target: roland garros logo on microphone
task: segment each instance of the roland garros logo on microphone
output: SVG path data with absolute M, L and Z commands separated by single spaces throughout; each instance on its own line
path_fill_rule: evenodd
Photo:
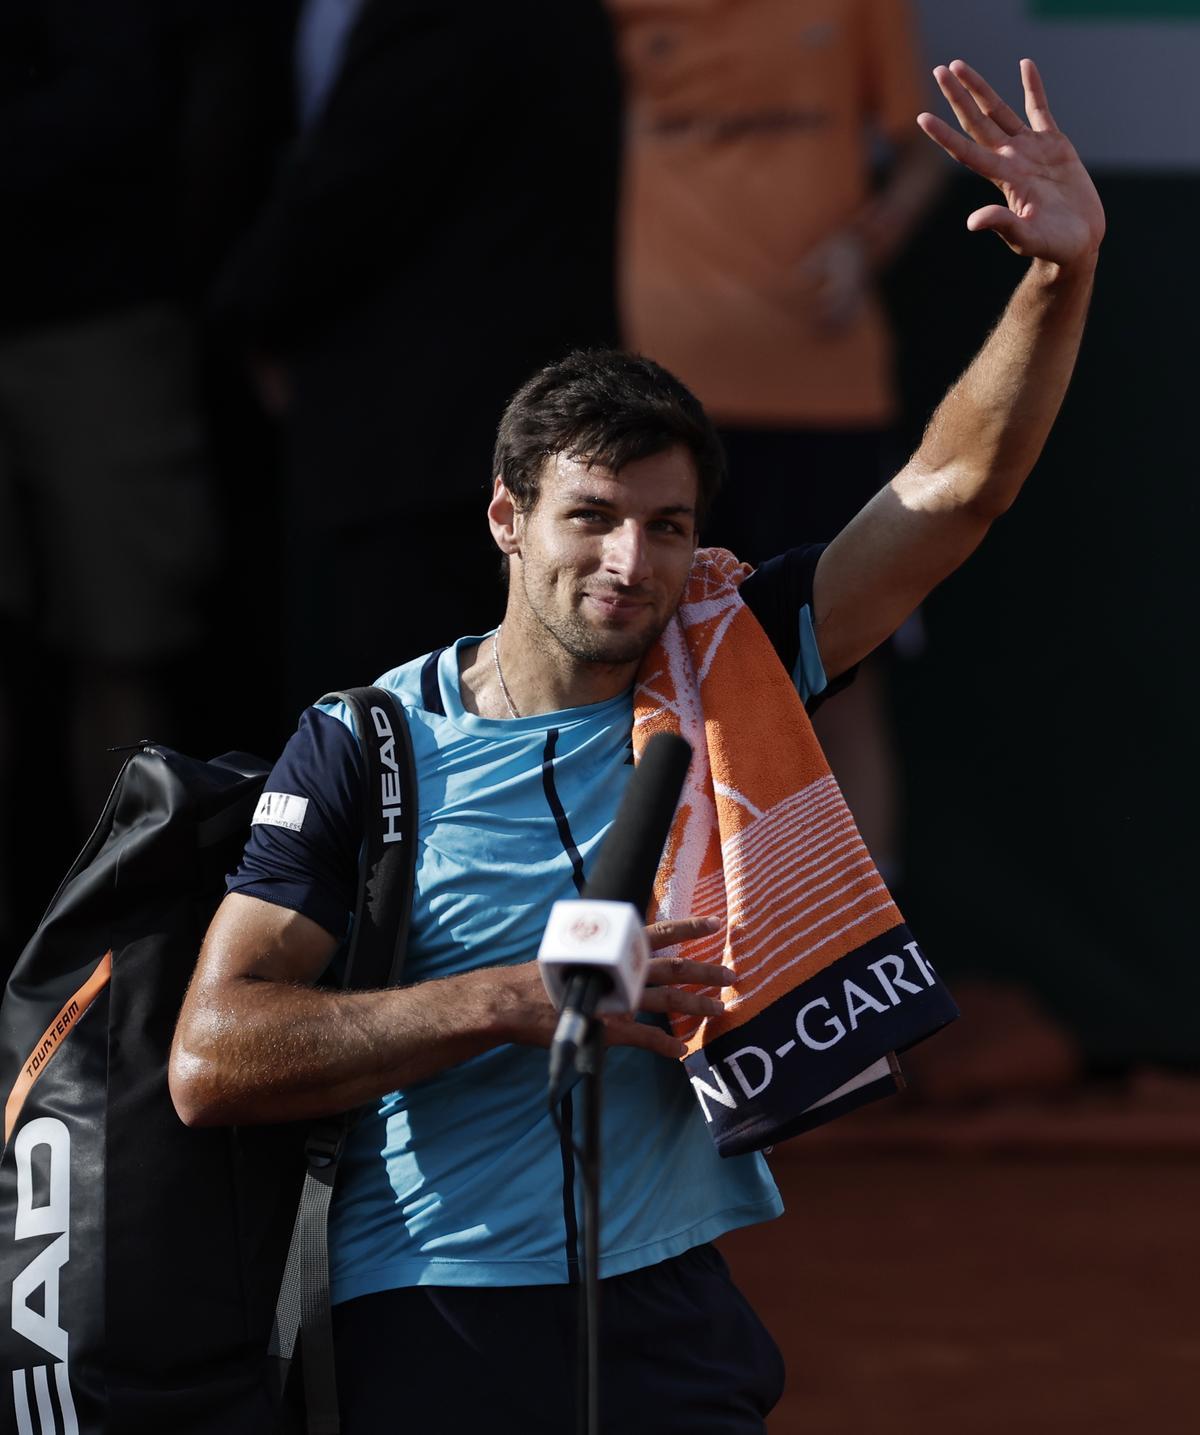
M 582 947 L 603 939 L 609 931 L 609 922 L 603 915 L 594 913 L 580 915 L 573 920 L 567 930 L 567 936 L 576 945 Z

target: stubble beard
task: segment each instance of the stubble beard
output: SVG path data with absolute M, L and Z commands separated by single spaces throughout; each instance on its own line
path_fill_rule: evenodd
M 528 609 L 548 637 L 575 661 L 589 664 L 618 667 L 640 662 L 658 640 L 677 608 L 683 589 L 663 619 L 651 628 L 627 632 L 609 631 L 589 625 L 576 611 L 560 614 L 542 605 L 530 590 L 523 570 L 522 579 Z

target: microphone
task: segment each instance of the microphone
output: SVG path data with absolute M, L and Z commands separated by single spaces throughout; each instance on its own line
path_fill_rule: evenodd
M 594 1015 L 606 1012 L 628 1012 L 637 1008 L 650 955 L 643 924 L 655 877 L 691 758 L 691 745 L 679 735 L 663 733 L 652 738 L 630 778 L 612 826 L 604 840 L 581 897 L 554 903 L 537 957 L 545 988 L 562 1013 L 550 1049 L 550 1099 L 556 1105 Z

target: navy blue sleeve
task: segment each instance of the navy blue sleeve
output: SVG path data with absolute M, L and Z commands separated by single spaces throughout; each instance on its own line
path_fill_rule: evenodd
M 786 670 L 795 677 L 808 710 L 812 712 L 826 699 L 853 680 L 857 668 L 852 668 L 831 681 L 826 681 L 821 671 L 819 684 L 811 681 L 814 659 L 819 667 L 819 659 L 815 651 L 802 651 L 805 645 L 815 648 L 812 620 L 813 586 L 817 565 L 826 544 L 809 544 L 791 549 L 765 562 L 740 585 L 739 593 L 771 640 Z M 800 673 L 809 673 L 810 682 L 802 683 Z
M 358 856 L 362 838 L 362 780 L 357 740 L 347 725 L 329 714 L 309 708 L 266 781 L 239 869 L 228 881 L 227 890 L 248 895 L 300 912 L 340 939 L 345 936 L 357 900 Z

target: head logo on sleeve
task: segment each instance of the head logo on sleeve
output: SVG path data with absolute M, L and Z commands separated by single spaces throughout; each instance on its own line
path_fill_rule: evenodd
M 264 791 L 261 795 L 252 820 L 252 824 L 271 825 L 299 832 L 302 827 L 310 799 L 293 794 Z

